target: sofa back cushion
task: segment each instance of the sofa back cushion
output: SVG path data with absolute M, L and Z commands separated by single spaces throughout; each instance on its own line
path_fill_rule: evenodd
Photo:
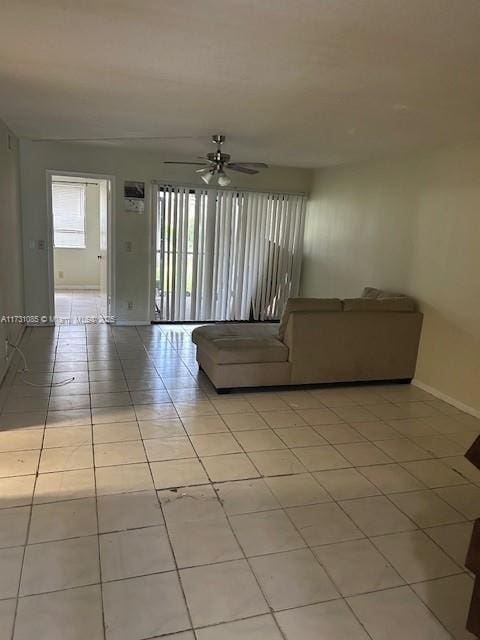
M 365 287 L 362 293 L 362 298 L 371 299 L 396 298 L 402 297 L 406 297 L 405 294 L 398 293 L 387 290 L 378 289 L 373 287 Z
M 363 290 L 361 298 L 371 299 L 375 299 L 378 297 L 379 289 L 372 287 L 365 287 Z
M 364 297 L 360 298 L 348 299 L 343 300 L 343 309 L 345 312 L 354 311 L 382 312 L 412 312 L 416 310 L 415 302 L 412 298 L 405 296 L 397 297 L 388 297 L 372 299 Z
M 298 311 L 319 312 L 342 312 L 342 301 L 337 298 L 306 298 L 298 297 L 296 298 L 289 298 L 284 309 L 280 323 L 278 332 L 278 336 L 280 340 L 284 339 L 290 313 Z

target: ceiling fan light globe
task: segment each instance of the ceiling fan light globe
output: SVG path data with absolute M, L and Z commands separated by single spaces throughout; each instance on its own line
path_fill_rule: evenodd
M 213 175 L 214 174 L 210 171 L 204 173 L 200 176 L 203 181 L 207 184 L 208 184 L 211 182 Z
M 227 186 L 231 183 L 231 179 L 228 175 L 223 172 L 221 172 L 218 176 L 218 184 L 223 187 Z

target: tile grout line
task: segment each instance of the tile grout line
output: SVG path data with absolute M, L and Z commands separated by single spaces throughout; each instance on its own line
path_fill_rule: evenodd
M 33 502 L 37 483 L 39 474 L 39 469 L 41 458 L 41 449 L 38 458 L 37 465 L 32 493 L 31 502 L 29 506 L 29 516 L 25 534 L 21 564 L 20 574 L 18 580 L 18 586 L 17 590 L 14 614 L 12 622 L 11 636 L 11 640 L 14 640 L 16 629 L 17 620 L 20 601 L 20 593 L 25 563 L 25 559 L 27 550 L 33 513 Z M 42 438 L 42 446 L 45 437 L 46 421 L 47 417 L 45 415 Z M 29 329 L 28 337 L 32 336 L 33 329 Z M 50 383 L 49 394 L 49 399 L 51 395 L 51 385 Z M 57 339 L 55 349 L 56 354 L 58 338 Z
M 463 576 L 467 576 L 471 578 L 471 574 L 467 571 L 460 571 L 440 576 L 418 580 L 411 582 L 404 581 L 402 584 L 363 591 L 345 596 L 343 596 L 339 590 L 339 597 L 331 598 L 327 600 L 320 600 L 301 605 L 294 605 L 278 609 L 278 611 L 285 611 L 330 601 L 365 595 L 378 593 L 384 591 L 393 590 L 401 587 L 410 586 L 442 580 L 448 578 Z M 40 591 L 19 596 L 19 600 L 40 595 L 46 595 L 54 593 L 61 593 L 65 591 L 74 591 L 85 587 L 96 586 L 100 586 L 100 582 L 96 581 L 72 586 L 52 589 L 45 591 Z M 174 568 L 151 573 L 147 573 L 106 580 L 102 584 L 106 584 L 129 581 L 133 579 L 178 572 Z M 221 565 L 249 559 L 247 557 L 228 560 L 224 560 L 201 564 L 190 565 L 177 569 L 180 571 Z M 303 547 L 253 556 L 248 556 L 253 559 L 264 558 L 279 555 L 293 551 L 299 551 L 312 550 L 319 547 Z M 324 567 L 317 558 L 316 560 L 328 575 L 330 580 L 338 590 L 335 580 L 330 575 L 325 567 Z M 15 599 L 15 596 L 0 597 L 0 602 Z M 166 525 L 152 525 L 143 528 L 146 529 L 160 527 L 164 527 Z M 95 534 L 85 536 L 81 536 L 74 539 L 80 539 L 88 537 L 95 537 Z M 138 529 L 133 529 L 123 530 L 115 533 L 121 533 L 125 531 L 137 531 Z M 263 614 L 254 614 L 246 617 L 256 617 Z M 362 538 L 355 541 L 370 540 L 367 538 Z M 331 546 L 332 542 L 328 544 L 319 546 Z M 105 532 L 108 536 L 110 532 Z
M 107 635 L 107 628 L 105 618 L 103 586 L 101 557 L 100 546 L 100 532 L 98 508 L 97 478 L 95 460 L 93 411 L 91 399 L 90 373 L 88 365 L 89 364 L 88 339 L 88 332 L 85 328 L 86 337 L 87 355 L 87 372 L 89 393 L 90 405 L 90 412 L 92 451 L 93 471 L 95 502 L 95 508 L 96 526 L 97 532 L 96 536 L 97 542 L 97 557 L 99 581 L 99 588 L 102 624 L 103 638 L 106 639 Z M 110 327 L 108 333 L 111 333 Z
M 152 481 L 153 489 L 163 520 L 166 534 L 173 563 L 175 568 L 175 572 L 179 587 L 182 595 L 183 601 L 190 625 L 190 628 L 194 634 L 193 620 L 187 600 L 182 581 L 181 580 L 177 559 L 174 552 L 174 549 L 162 504 L 156 489 L 154 476 L 149 462 L 142 434 L 140 432 L 142 444 L 144 451 L 150 476 Z M 136 329 L 137 333 L 138 335 L 138 329 Z

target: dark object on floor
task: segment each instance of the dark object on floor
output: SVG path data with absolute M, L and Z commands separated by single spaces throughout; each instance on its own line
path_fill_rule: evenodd
M 477 519 L 475 523 L 466 560 L 466 567 L 475 574 L 475 581 L 467 624 L 467 629 L 476 636 L 480 638 L 480 519 Z M 465 457 L 480 470 L 480 435 L 475 441 L 467 452 Z

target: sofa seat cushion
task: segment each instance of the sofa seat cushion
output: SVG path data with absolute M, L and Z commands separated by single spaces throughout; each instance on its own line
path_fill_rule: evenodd
M 199 349 L 204 352 L 217 364 L 233 364 L 287 362 L 289 353 L 288 347 L 277 338 L 278 324 L 223 323 L 202 326 L 195 329 L 192 333 L 192 339 Z

